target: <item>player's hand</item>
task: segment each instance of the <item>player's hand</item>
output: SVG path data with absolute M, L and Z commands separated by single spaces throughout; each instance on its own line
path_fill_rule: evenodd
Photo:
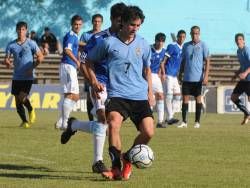
M 205 85 L 209 84 L 208 83 L 208 77 L 204 77 L 202 84 Z
M 104 85 L 98 82 L 93 84 L 92 85 L 92 96 L 97 99 L 100 99 L 100 97 L 99 93 L 103 91 L 104 91 Z
M 13 66 L 12 62 L 9 60 L 5 60 L 3 64 L 5 64 L 8 69 L 11 69 Z

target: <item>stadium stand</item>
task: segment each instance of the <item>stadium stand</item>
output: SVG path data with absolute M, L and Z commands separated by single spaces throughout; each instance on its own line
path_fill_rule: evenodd
M 209 85 L 215 86 L 222 85 L 233 85 L 235 84 L 237 80 L 233 80 L 232 77 L 234 76 L 234 72 L 238 70 L 239 68 L 239 63 L 237 58 L 235 55 L 219 54 L 217 55 L 212 55 L 211 58 L 210 68 L 209 81 Z M 36 83 L 42 84 L 51 83 L 59 83 L 59 66 L 61 58 L 61 56 L 57 54 L 49 54 L 49 55 L 45 57 L 45 59 L 43 63 L 37 67 L 36 72 Z M 2 64 L 4 59 L 5 55 L 3 51 L 0 51 L 0 82 L 10 82 L 10 81 L 12 77 L 12 70 L 7 68 Z M 79 76 L 80 81 L 84 80 L 83 76 Z

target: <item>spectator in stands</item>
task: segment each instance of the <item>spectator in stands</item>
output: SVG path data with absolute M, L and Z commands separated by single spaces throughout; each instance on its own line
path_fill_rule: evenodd
M 96 14 L 92 16 L 92 26 L 93 24 L 92 30 L 85 32 L 81 35 L 80 40 L 80 47 L 84 47 L 89 40 L 92 36 L 93 35 L 100 32 L 101 31 L 101 27 L 103 22 L 103 16 L 100 14 Z M 84 83 L 84 91 L 86 92 L 87 98 L 87 109 L 88 117 L 90 121 L 93 121 L 93 116 L 91 112 L 93 105 L 91 101 L 89 90 L 89 84 L 86 80 Z
M 25 128 L 29 128 L 31 124 L 35 122 L 36 117 L 34 109 L 31 104 L 28 98 L 29 93 L 34 79 L 34 68 L 42 62 L 43 56 L 37 44 L 33 40 L 27 39 L 27 23 L 20 20 L 16 25 L 17 38 L 9 43 L 6 49 L 6 55 L 4 60 L 4 64 L 9 68 L 15 67 L 14 68 L 12 82 L 12 88 L 11 93 L 15 96 L 16 108 L 18 114 L 21 118 L 22 122 L 20 126 Z M 28 110 L 29 120 L 27 120 L 25 113 L 25 106 Z M 33 55 L 37 56 L 35 63 L 34 59 Z M 11 61 L 11 56 L 13 56 L 13 64 Z
M 37 44 L 38 46 L 39 44 L 39 39 L 35 31 L 33 29 L 30 33 L 29 37 L 30 39 L 35 41 Z
M 49 47 L 49 53 L 59 53 L 60 47 L 59 48 L 60 44 L 59 41 L 57 39 L 54 34 L 50 31 L 49 27 L 45 27 L 44 32 L 44 33 L 40 39 L 40 43 L 42 47 L 48 45 Z M 47 43 L 46 45 L 44 44 Z
M 242 33 L 238 33 L 235 36 L 235 40 L 236 44 L 238 47 L 237 54 L 240 64 L 240 66 L 239 70 L 235 73 L 235 77 L 234 78 L 238 77 L 240 80 L 236 85 L 231 96 L 231 99 L 238 108 L 244 113 L 244 117 L 242 123 L 241 121 L 241 125 L 247 124 L 250 118 L 250 112 L 242 102 L 239 97 L 245 92 L 246 93 L 248 97 L 248 101 L 250 101 L 250 49 L 245 45 L 245 41 L 244 36 Z
M 200 128 L 200 119 L 202 107 L 201 94 L 203 83 L 205 86 L 208 82 L 209 64 L 209 51 L 205 43 L 200 40 L 200 28 L 197 26 L 193 26 L 190 32 L 192 40 L 184 44 L 182 51 L 182 65 L 184 73 L 183 77 L 182 88 L 182 94 L 183 98 L 182 107 L 182 123 L 177 128 L 187 128 L 187 116 L 189 99 L 190 95 L 195 97 L 196 102 L 195 123 L 194 128 Z

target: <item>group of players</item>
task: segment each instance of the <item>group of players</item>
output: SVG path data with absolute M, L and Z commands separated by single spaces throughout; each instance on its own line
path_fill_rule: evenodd
M 165 40 L 165 34 L 159 32 L 155 37 L 155 43 L 150 46 L 145 39 L 136 34 L 145 18 L 142 10 L 136 6 L 128 6 L 123 3 L 116 3 L 111 8 L 111 26 L 107 29 L 97 33 L 93 32 L 86 43 L 79 46 L 78 35 L 84 20 L 78 15 L 73 16 L 71 20 L 71 30 L 65 36 L 63 42 L 63 55 L 60 67 L 60 77 L 63 88 L 64 98 L 60 116 L 56 124 L 57 128 L 64 130 L 61 136 L 61 143 L 65 145 L 77 131 L 81 131 L 93 134 L 94 158 L 92 168 L 93 172 L 101 173 L 103 177 L 112 180 L 129 180 L 132 170 L 132 166 L 128 156 L 130 149 L 123 153 L 120 135 L 120 130 L 123 123 L 129 116 L 139 133 L 136 137 L 131 147 L 140 144 L 148 144 L 154 134 L 154 124 L 152 108 L 156 104 L 157 118 L 157 127 L 162 128 L 166 127 L 164 123 L 164 99 L 166 103 L 167 115 L 166 124 L 173 124 L 179 122 L 174 117 L 174 110 L 175 103 L 179 103 L 182 94 L 182 121 L 177 127 L 182 128 L 187 127 L 187 117 L 189 96 L 194 96 L 196 100 L 195 127 L 199 129 L 202 104 L 201 97 L 202 84 L 206 85 L 208 81 L 209 65 L 209 54 L 208 49 L 204 42 L 200 40 L 200 30 L 199 26 L 193 26 L 190 32 L 192 41 L 183 44 L 187 33 L 183 30 L 178 31 L 176 43 L 168 45 L 167 50 L 163 48 Z M 6 57 L 4 62 L 8 68 L 12 66 L 10 58 L 13 54 L 14 68 L 12 86 L 12 93 L 15 97 L 17 112 L 22 120 L 21 126 L 28 128 L 35 120 L 35 113 L 28 98 L 32 82 L 35 67 L 43 61 L 43 56 L 35 42 L 26 38 L 27 26 L 26 22 L 17 22 L 16 29 L 18 38 L 10 43 L 6 49 Z M 249 51 L 244 42 L 244 35 L 238 34 L 235 39 L 238 46 L 238 55 L 241 67 L 238 73 L 241 80 L 232 94 L 232 101 L 245 113 L 243 123 L 247 123 L 250 114 L 238 97 L 245 91 L 249 97 L 250 64 Z M 81 71 L 90 85 L 89 89 L 95 115 L 97 120 L 82 121 L 69 116 L 79 96 L 79 88 L 77 76 L 77 68 Z M 109 170 L 103 162 L 103 151 L 106 135 L 108 135 L 109 149 L 112 166 Z M 183 72 L 182 85 L 182 92 L 181 92 L 178 78 L 179 72 Z M 29 120 L 26 119 L 24 106 L 28 109 Z M 34 53 L 37 57 L 36 62 L 32 62 Z

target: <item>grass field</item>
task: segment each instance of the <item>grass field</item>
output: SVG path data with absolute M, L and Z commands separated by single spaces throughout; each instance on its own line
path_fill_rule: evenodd
M 91 135 L 79 132 L 65 145 L 61 145 L 59 141 L 61 132 L 54 129 L 53 125 L 57 117 L 57 112 L 53 111 L 38 111 L 38 119 L 36 124 L 30 129 L 18 128 L 20 122 L 15 111 L 0 111 L 0 188 L 47 188 L 54 187 L 58 188 L 81 187 L 97 188 L 101 187 L 130 188 L 171 187 L 175 188 L 202 187 L 250 187 L 250 125 L 244 126 L 238 125 L 243 115 L 227 115 L 207 114 L 202 116 L 202 127 L 199 129 L 193 129 L 193 115 L 188 116 L 190 125 L 187 129 L 178 129 L 173 126 L 163 129 L 156 129 L 156 133 L 149 145 L 154 150 L 155 158 L 152 167 L 143 170 L 135 169 L 129 181 L 106 181 L 98 174 L 91 173 L 92 155 L 92 139 Z M 125 122 L 122 131 L 123 146 L 125 150 L 131 145 L 136 134 L 136 130 L 129 120 Z M 105 162 L 110 166 L 110 162 L 107 152 L 107 143 L 106 141 L 105 156 Z M 73 115 L 79 118 L 86 119 L 86 114 L 80 113 L 73 113 Z

